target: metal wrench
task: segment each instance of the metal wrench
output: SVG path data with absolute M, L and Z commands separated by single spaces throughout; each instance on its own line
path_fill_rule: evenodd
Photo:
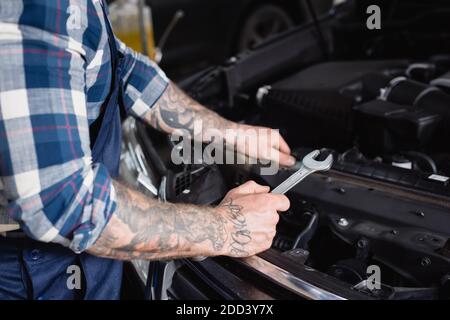
M 276 194 L 284 194 L 286 193 L 307 177 L 313 173 L 320 171 L 327 171 L 331 169 L 333 162 L 333 157 L 331 154 L 323 161 L 319 161 L 315 160 L 320 154 L 320 150 L 315 150 L 303 158 L 301 168 L 282 183 L 277 187 L 273 189 L 271 193 Z M 198 262 L 204 261 L 208 257 L 196 257 L 191 260 Z
M 331 169 L 333 162 L 333 157 L 331 154 L 323 161 L 317 161 L 316 159 L 320 154 L 320 150 L 315 150 L 303 158 L 301 168 L 282 183 L 277 187 L 273 189 L 271 193 L 276 194 L 285 194 L 303 180 L 310 175 L 316 172 L 321 171 L 327 171 Z

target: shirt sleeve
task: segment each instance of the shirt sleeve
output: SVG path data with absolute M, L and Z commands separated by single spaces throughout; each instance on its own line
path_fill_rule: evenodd
M 95 243 L 116 208 L 115 195 L 111 179 L 106 168 L 92 162 L 86 104 L 84 58 L 73 49 L 69 50 L 57 44 L 61 41 L 56 35 L 52 41 L 41 41 L 37 39 L 25 40 L 22 31 L 12 24 L 10 29 L 0 39 L 0 179 L 3 183 L 5 196 L 7 201 L 6 210 L 10 217 L 19 223 L 26 234 L 37 241 L 60 243 L 78 253 L 87 249 Z
M 134 51 L 119 40 L 117 41 L 120 52 L 124 55 L 124 66 L 122 74 L 122 78 L 124 89 L 124 104 L 129 114 L 135 117 L 143 117 L 154 105 L 164 93 L 169 83 L 169 80 L 162 70 L 158 66 L 158 65 L 147 57 Z

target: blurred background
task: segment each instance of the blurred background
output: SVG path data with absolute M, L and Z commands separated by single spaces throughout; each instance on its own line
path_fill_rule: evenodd
M 242 51 L 254 48 L 273 36 L 311 20 L 311 8 L 319 15 L 329 10 L 335 1 L 330 0 L 178 0 L 109 0 L 110 15 L 116 35 L 130 47 L 149 56 L 160 64 L 172 80 L 180 80 L 199 70 L 211 65 L 221 64 L 234 55 Z

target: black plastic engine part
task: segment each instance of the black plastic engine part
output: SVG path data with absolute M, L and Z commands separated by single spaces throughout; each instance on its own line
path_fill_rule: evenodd
M 340 261 L 330 267 L 327 273 L 336 278 L 352 285 L 356 285 L 362 281 L 367 278 L 367 265 L 362 261 L 358 259 L 350 259 L 346 260 Z
M 450 72 L 448 72 L 444 74 L 430 82 L 431 85 L 438 87 L 443 90 L 447 92 L 447 93 L 450 92 Z
M 412 169 L 418 171 L 423 172 L 427 172 L 435 174 L 439 173 L 438 172 L 438 168 L 435 161 L 428 155 L 423 153 L 411 151 L 407 152 L 405 152 L 404 155 L 405 156 L 412 161 Z M 426 169 L 423 168 L 425 167 Z
M 433 150 L 440 151 L 444 151 L 448 152 L 450 148 L 448 143 L 450 136 L 450 95 L 445 93 L 440 90 L 432 90 L 434 91 L 429 91 L 423 94 L 417 99 L 416 103 L 416 107 L 425 110 L 441 115 L 443 120 L 433 141 Z
M 353 128 L 352 108 L 354 104 L 351 98 L 345 97 L 335 92 L 305 91 L 292 91 L 273 89 L 269 93 L 262 101 L 263 112 L 261 117 L 263 123 L 275 128 L 283 128 L 285 136 L 292 146 L 331 146 L 335 148 L 344 150 L 351 146 L 353 139 Z
M 263 109 L 261 120 L 265 125 L 285 129 L 283 133 L 292 146 L 329 147 L 342 151 L 352 146 L 354 141 L 353 118 L 353 106 L 364 101 L 372 99 L 378 96 L 381 88 L 386 86 L 399 70 L 404 70 L 407 66 L 406 62 L 401 60 L 373 61 L 329 62 L 312 66 L 272 85 L 272 89 L 263 98 L 261 102 Z
M 432 114 L 440 115 L 443 121 L 436 130 L 436 133 L 428 146 L 428 150 L 439 151 L 449 151 L 448 143 L 447 142 L 450 135 L 450 127 L 447 125 L 450 120 L 450 95 L 436 87 L 403 78 L 397 78 L 392 80 L 384 95 L 384 99 L 393 103 L 414 107 L 418 110 L 424 110 Z M 441 79 L 441 80 L 433 83 L 437 84 L 445 84 L 446 83 L 445 79 Z M 417 150 L 418 146 L 414 148 Z
M 216 203 L 224 197 L 227 191 L 226 185 L 220 170 L 215 166 L 197 168 L 192 171 L 181 172 L 176 174 L 169 170 L 167 173 L 167 183 L 166 188 L 167 200 L 176 203 L 194 203 L 200 205 L 211 205 Z
M 320 214 L 321 224 L 327 222 L 335 237 L 328 237 L 328 246 L 323 240 L 329 232 L 325 227 L 315 234 L 321 238 L 313 239 L 320 247 L 311 246 L 311 257 L 315 259 L 313 267 L 324 271 L 339 261 L 357 258 L 360 262 L 374 263 L 385 269 L 382 279 L 383 283 L 393 286 L 404 286 L 425 287 L 437 285 L 442 276 L 448 273 L 449 259 L 439 251 L 449 238 L 448 217 L 448 204 L 449 188 L 444 196 L 430 195 L 435 193 L 415 191 L 415 187 L 397 187 L 400 181 L 409 179 L 409 174 L 414 175 L 414 171 L 391 167 L 392 171 L 378 169 L 368 165 L 367 170 L 374 171 L 372 179 L 360 178 L 358 168 L 354 174 L 343 174 L 334 170 L 322 175 L 313 175 L 291 191 L 290 197 L 301 199 L 314 204 Z M 367 255 L 357 255 L 353 252 L 341 250 L 338 258 L 330 264 L 326 259 L 335 253 L 340 242 L 350 245 L 357 244 L 362 237 L 370 242 L 370 256 L 367 262 Z M 276 185 L 285 178 L 281 172 L 280 175 L 263 177 L 268 185 Z M 393 178 L 392 185 L 376 181 L 377 176 L 380 180 Z M 355 266 L 352 262 L 350 274 L 354 276 Z M 395 171 L 404 173 L 396 177 L 391 173 Z M 352 279 L 353 283 L 361 279 L 357 277 Z M 348 269 L 345 263 L 340 269 Z M 355 273 L 362 276 L 362 271 Z M 325 260 L 324 264 L 317 259 Z M 397 275 L 391 277 L 386 274 Z M 342 242 L 335 240 L 340 238 Z
M 430 57 L 429 61 L 435 65 L 437 70 L 439 74 L 441 74 L 445 73 L 446 70 L 450 70 L 450 55 L 448 54 L 437 54 Z
M 370 73 L 366 75 L 362 78 L 362 96 L 364 101 L 368 101 L 373 100 L 377 98 L 381 95 L 381 89 L 388 87 L 389 83 L 394 78 L 390 75 L 386 75 L 382 73 L 378 72 Z
M 356 129 L 360 140 L 361 150 L 374 156 L 389 152 L 395 152 L 405 150 L 415 150 L 426 147 L 434 136 L 442 118 L 439 114 L 427 111 L 424 109 L 417 109 L 379 100 L 376 100 L 371 102 L 355 107 L 356 117 Z
M 390 86 L 387 90 L 384 98 L 388 101 L 402 105 L 413 106 L 427 110 L 441 115 L 445 118 L 450 120 L 450 96 L 438 88 L 433 86 L 403 78 L 397 78 L 392 81 Z M 443 84 L 447 82 L 442 77 L 441 82 Z M 449 76 L 448 84 L 450 88 L 450 74 Z M 436 83 L 440 83 L 437 78 Z
M 437 88 L 430 87 L 426 84 L 401 77 L 392 80 L 389 87 L 386 89 L 385 100 L 398 104 L 403 105 L 413 106 L 420 95 L 427 90 L 437 90 Z
M 438 69 L 436 65 L 432 63 L 427 62 L 425 63 L 415 63 L 410 65 L 406 71 L 406 74 L 409 78 L 419 82 L 429 83 L 432 79 L 436 77 L 438 73 Z
M 379 61 L 359 61 L 329 62 L 315 65 L 304 70 L 273 85 L 273 89 L 288 90 L 311 90 L 339 92 L 343 88 L 353 83 L 358 82 L 365 76 L 371 73 L 378 72 L 389 74 L 389 70 L 407 69 L 407 61 L 403 60 L 381 60 Z
M 412 188 L 441 195 L 450 195 L 450 185 L 448 181 L 442 181 L 438 179 L 434 179 L 430 174 L 424 173 L 417 171 L 396 167 L 389 164 L 379 163 L 368 160 L 353 161 L 343 160 L 339 160 L 334 163 L 333 168 L 339 171 L 357 175 L 363 177 L 392 183 L 396 185 Z

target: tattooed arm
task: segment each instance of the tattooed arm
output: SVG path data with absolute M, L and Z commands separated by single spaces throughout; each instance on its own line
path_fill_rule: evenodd
M 194 137 L 194 126 L 196 120 L 202 120 L 202 125 L 205 130 L 210 129 L 215 129 L 222 133 L 225 138 L 225 129 L 237 129 L 238 125 L 220 116 L 214 112 L 201 105 L 186 94 L 174 84 L 170 83 L 166 91 L 151 110 L 144 116 L 145 121 L 155 128 L 159 130 L 170 134 L 179 129 L 187 130 Z M 194 138 L 206 140 L 204 136 Z
M 114 182 L 117 195 L 118 208 L 112 217 L 99 239 L 88 251 L 92 254 L 104 257 L 125 260 L 140 259 L 155 260 L 180 258 L 185 257 L 226 255 L 236 257 L 244 257 L 253 255 L 269 248 L 275 234 L 275 227 L 278 220 L 278 211 L 286 211 L 290 205 L 286 197 L 269 194 L 269 189 L 252 182 L 247 183 L 229 192 L 223 203 L 216 208 L 162 203 L 154 199 L 150 199 L 118 182 Z
M 170 134 L 178 129 L 187 130 L 192 138 L 206 143 L 210 142 L 211 137 L 219 138 L 229 146 L 236 149 L 239 152 L 253 158 L 275 161 L 283 166 L 291 166 L 295 164 L 296 160 L 291 155 L 291 151 L 289 147 L 278 131 L 267 128 L 244 125 L 235 123 L 220 116 L 216 113 L 208 109 L 192 99 L 174 84 L 170 83 L 166 91 L 150 111 L 143 116 L 144 121 L 159 130 Z M 194 127 L 196 123 L 201 122 L 202 132 L 195 132 Z M 252 144 L 265 147 L 255 150 L 248 145 Z M 264 136 L 265 144 L 260 145 L 258 139 Z

